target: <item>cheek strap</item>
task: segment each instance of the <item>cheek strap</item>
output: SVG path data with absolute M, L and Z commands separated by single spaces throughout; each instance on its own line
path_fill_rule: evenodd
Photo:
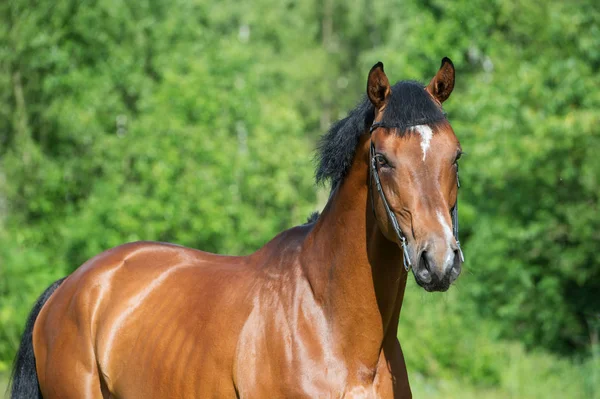
M 403 251 L 403 262 L 405 270 L 408 272 L 412 266 L 412 265 L 408 251 L 407 240 L 401 229 L 395 214 L 391 210 L 383 191 L 380 179 L 378 174 L 376 154 L 375 153 L 375 148 L 373 143 L 371 140 L 370 151 L 370 163 L 369 186 L 371 186 L 371 179 L 373 179 L 377 190 L 380 196 L 389 219 L 391 221 L 392 225 Z M 372 187 L 370 187 L 371 203 L 375 214 L 375 206 Z

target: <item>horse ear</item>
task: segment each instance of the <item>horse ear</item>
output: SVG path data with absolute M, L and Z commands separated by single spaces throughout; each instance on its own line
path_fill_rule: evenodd
M 450 95 L 453 90 L 455 82 L 455 69 L 452 61 L 448 58 L 444 56 L 440 69 L 427 86 L 426 89 L 429 93 L 441 103 L 443 103 Z
M 382 62 L 377 62 L 371 69 L 368 76 L 367 89 L 367 94 L 370 100 L 377 110 L 381 109 L 385 104 L 391 92 L 389 81 L 384 71 L 383 64 Z

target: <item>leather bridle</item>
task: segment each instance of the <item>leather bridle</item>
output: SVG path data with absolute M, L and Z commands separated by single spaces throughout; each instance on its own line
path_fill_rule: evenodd
M 377 190 L 384 206 L 386 212 L 400 243 L 403 253 L 403 262 L 405 270 L 408 272 L 412 266 L 408 250 L 408 246 L 406 237 L 402 231 L 395 214 L 392 211 L 389 205 L 384 192 L 382 186 L 378 172 L 377 163 L 377 156 L 373 140 L 371 138 L 369 169 L 370 167 L 369 182 L 369 187 L 373 211 L 375 214 L 375 205 L 373 197 L 373 190 L 371 186 L 371 179 L 373 179 Z M 464 262 L 464 257 L 459 240 L 458 207 L 458 197 L 451 211 L 451 215 L 453 227 L 453 234 L 456 241 L 461 262 Z M 370 135 L 375 130 L 380 127 L 387 128 L 391 128 L 396 126 L 387 126 L 379 122 L 372 124 L 369 130 Z M 457 166 L 457 187 L 460 188 L 460 183 L 458 175 L 458 164 Z

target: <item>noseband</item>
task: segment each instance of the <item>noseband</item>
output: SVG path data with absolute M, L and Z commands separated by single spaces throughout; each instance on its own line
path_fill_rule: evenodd
M 373 179 L 389 219 L 391 222 L 402 248 L 403 254 L 403 262 L 405 270 L 408 272 L 412 266 L 408 251 L 407 241 L 405 236 L 401 229 L 395 214 L 392 211 L 389 205 L 384 192 L 382 186 L 378 172 L 377 163 L 377 156 L 373 140 L 371 140 L 370 149 L 370 168 L 369 181 L 371 200 L 374 214 L 375 212 L 375 204 L 373 198 L 373 191 L 371 185 L 371 179 Z M 464 262 L 464 256 L 460 245 L 459 238 L 458 211 L 458 197 L 451 211 L 451 215 L 453 227 L 453 234 L 456 241 L 461 262 Z M 386 126 L 381 123 L 373 123 L 369 130 L 370 135 L 376 128 L 385 127 L 390 128 L 394 126 Z M 460 188 L 460 183 L 458 175 L 458 164 L 457 166 L 457 187 Z

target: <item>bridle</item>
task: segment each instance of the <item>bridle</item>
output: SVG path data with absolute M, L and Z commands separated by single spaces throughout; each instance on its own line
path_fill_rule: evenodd
M 369 179 L 369 187 L 373 211 L 375 214 L 375 205 L 373 197 L 373 190 L 371 186 L 371 179 L 373 179 L 376 187 L 384 206 L 385 210 L 399 240 L 403 253 L 403 262 L 405 270 L 408 272 L 413 265 L 409 257 L 406 237 L 403 232 L 394 213 L 391 209 L 384 193 L 378 172 L 377 165 L 377 157 L 373 140 L 371 140 L 370 149 L 370 157 L 369 166 L 370 170 Z M 453 233 L 457 246 L 461 261 L 464 262 L 464 256 L 460 245 L 459 238 L 458 209 L 458 197 L 451 211 L 451 216 L 453 227 Z M 381 127 L 386 128 L 391 128 L 397 126 L 386 126 L 380 122 L 376 122 L 371 125 L 368 133 L 372 134 L 374 130 Z M 460 183 L 458 175 L 458 164 L 457 166 L 457 187 L 460 188 Z

